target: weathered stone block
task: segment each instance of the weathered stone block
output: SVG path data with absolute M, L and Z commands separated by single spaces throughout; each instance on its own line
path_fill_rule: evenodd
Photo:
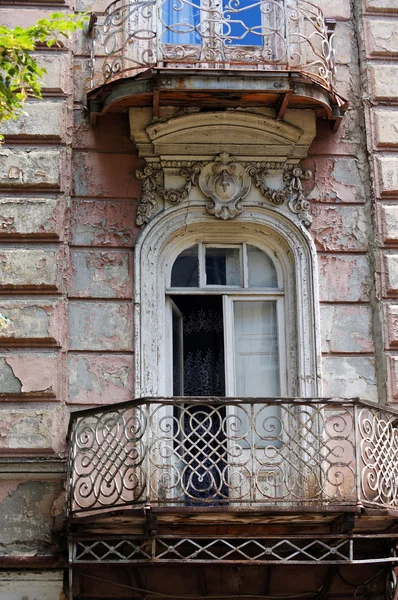
M 53 410 L 40 408 L 32 409 L 18 409 L 9 407 L 0 410 L 0 453 L 11 453 L 22 450 L 29 451 L 50 451 L 54 450 L 54 441 L 57 435 L 64 432 L 65 428 L 60 428 L 59 415 Z
M 110 355 L 93 356 L 89 355 L 70 355 L 69 360 L 69 402 L 83 404 L 109 404 L 128 400 L 133 397 L 133 361 L 132 356 Z
M 132 350 L 132 304 L 111 302 L 76 302 L 69 303 L 69 348 L 75 350 L 108 350 L 121 351 Z
M 66 93 L 70 87 L 69 82 L 69 57 L 65 52 L 57 51 L 51 52 L 47 51 L 45 52 L 35 53 L 35 58 L 37 59 L 39 66 L 46 69 L 46 73 L 42 76 L 41 80 L 43 84 L 43 90 L 50 92 L 61 92 Z
M 398 346 L 398 305 L 386 305 L 385 308 L 385 313 L 387 328 L 387 347 L 394 347 Z
M 340 202 L 361 203 L 365 201 L 365 194 L 358 163 L 355 159 L 347 158 L 319 158 L 304 160 L 304 166 L 312 171 L 312 178 L 305 183 L 305 189 L 309 199 L 325 202 Z
M 0 281 L 0 290 L 6 291 L 20 290 L 18 291 L 29 290 L 33 291 L 50 290 L 58 291 L 60 284 L 60 279 L 58 266 L 57 262 L 61 260 L 55 249 L 42 249 L 35 247 L 28 249 L 21 248 L 15 249 L 9 249 L 3 247 L 0 251 L 0 271 L 2 275 Z
M 90 90 L 91 76 L 89 61 L 85 58 L 75 58 L 72 69 L 73 81 L 73 88 L 74 100 L 77 102 L 84 102 L 87 94 Z M 103 79 L 102 70 L 98 73 L 97 64 L 94 75 L 99 74 L 99 84 Z
M 375 139 L 377 146 L 398 146 L 398 110 L 386 110 L 380 109 L 374 111 L 375 121 Z
M 84 12 L 88 11 L 99 12 L 103 12 L 109 4 L 109 0 L 77 0 L 76 5 L 76 10 Z
M 385 272 L 384 283 L 385 293 L 388 295 L 392 295 L 396 296 L 398 293 L 398 254 L 385 254 Z
M 55 354 L 48 354 L 31 353 L 27 354 L 6 354 L 0 355 L 0 397 L 4 399 L 9 396 L 16 395 L 25 395 L 33 397 L 42 396 L 44 397 L 57 395 L 58 381 L 57 371 L 58 365 L 58 356 Z
M 319 255 L 319 271 L 320 297 L 321 301 L 332 301 L 351 302 L 364 301 L 368 300 L 371 283 L 371 279 L 369 265 L 367 257 L 363 255 L 353 256 L 337 255 Z
M 23 236 L 24 237 L 37 237 L 44 238 L 62 239 L 63 235 L 64 215 L 65 211 L 64 206 L 64 200 L 60 198 L 5 197 L 0 199 L 0 237 L 10 238 Z
M 20 8 L 16 11 L 14 7 L 5 8 L 3 5 L 2 10 L 2 25 L 10 28 L 14 28 L 22 25 L 26 27 L 33 25 L 40 19 L 47 18 L 52 11 L 48 9 L 35 7 L 36 8 Z
M 0 313 L 6 317 L 8 321 L 6 329 L 0 331 L 0 346 L 24 345 L 22 346 L 52 346 L 61 344 L 62 327 L 63 323 L 64 307 L 62 302 L 42 301 L 37 302 L 30 300 L 10 300 L 0 299 Z
M 135 217 L 137 201 L 133 200 L 123 201 L 108 201 L 76 200 L 72 202 L 71 217 L 71 225 L 72 243 L 77 245 L 132 246 L 138 233 L 138 229 L 135 223 Z
M 386 100 L 390 99 L 394 100 L 398 99 L 398 67 L 393 64 L 389 65 L 381 65 L 377 64 L 370 67 L 370 74 L 373 99 Z
M 388 375 L 388 399 L 390 402 L 394 402 L 398 400 L 398 355 L 387 355 L 387 363 L 388 367 L 387 371 Z
M 9 149 L 2 147 L 0 150 L 0 187 L 17 187 L 56 188 L 60 187 L 61 150 L 31 150 Z
M 381 12 L 387 12 L 398 13 L 398 8 L 396 0 L 367 0 L 366 8 L 370 11 Z
M 336 26 L 334 32 L 334 40 L 333 44 L 336 54 L 336 64 L 341 65 L 350 65 L 351 69 L 351 74 L 352 76 L 353 53 L 355 48 L 354 39 L 354 32 L 352 23 L 348 22 L 340 22 L 336 22 Z M 340 85 L 341 81 L 341 70 L 339 66 L 337 73 L 339 92 L 342 93 Z
M 379 174 L 379 179 L 380 193 L 383 195 L 398 195 L 398 158 L 392 157 L 378 157 L 377 162 Z
M 43 100 L 40 102 L 30 101 L 24 104 L 24 114 L 19 116 L 17 120 L 10 120 L 2 124 L 2 133 L 7 137 L 35 138 L 54 139 L 61 139 L 64 134 L 66 119 L 66 100 L 57 101 Z
M 398 205 L 384 205 L 381 210 L 380 217 L 381 215 L 381 227 L 383 234 L 383 241 L 386 243 L 398 243 Z
M 126 298 L 132 296 L 132 254 L 127 251 L 116 251 L 72 250 L 71 255 L 72 269 L 73 273 L 71 277 L 69 288 L 69 295 L 80 297 L 115 298 Z
M 322 351 L 326 353 L 366 353 L 373 352 L 372 325 L 372 312 L 370 307 L 360 305 L 356 306 L 322 305 L 321 310 L 322 332 Z
M 124 198 L 139 197 L 141 193 L 141 186 L 134 176 L 135 170 L 140 163 L 135 155 L 131 154 L 116 154 L 96 153 L 76 152 L 74 155 L 73 164 L 74 174 L 73 172 L 74 191 L 75 195 L 82 196 L 87 196 L 115 198 Z
M 357 357 L 347 357 L 327 356 L 323 358 L 323 369 L 322 367 L 324 385 L 323 390 L 324 395 L 344 398 L 351 397 L 359 397 L 364 400 L 377 401 L 378 397 L 375 371 L 374 358 L 365 356 Z
M 63 597 L 63 571 L 56 571 L 35 573 L 11 571 L 9 572 L 4 571 L 0 576 L 0 600 L 35 600 L 36 598 L 42 600 L 55 600 Z M 31 519 L 28 519 L 25 529 L 30 529 L 30 523 Z M 12 514 L 16 512 L 15 508 L 11 505 Z M 51 531 L 49 528 L 48 534 L 50 537 Z M 20 509 L 24 505 L 20 502 Z M 22 531 L 22 526 L 18 528 Z
M 350 19 L 350 4 L 349 0 L 337 0 L 333 2 L 326 0 L 320 0 L 316 3 L 323 12 L 326 18 L 337 19 Z
M 310 230 L 314 238 L 315 243 L 318 249 L 327 251 L 354 250 L 366 250 L 368 241 L 368 233 L 367 216 L 362 206 L 350 206 L 334 205 L 336 206 L 314 204 L 311 208 L 311 213 L 314 219 Z
M 369 19 L 366 21 L 367 27 L 367 38 L 366 42 L 368 55 L 373 56 L 385 56 L 388 58 L 398 54 L 398 20 L 390 19 L 386 20 L 374 19 Z

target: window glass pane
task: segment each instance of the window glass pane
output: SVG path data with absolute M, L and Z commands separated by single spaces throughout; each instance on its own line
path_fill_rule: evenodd
M 280 392 L 279 361 L 277 330 L 276 301 L 257 301 L 238 301 L 234 302 L 235 341 L 236 389 L 237 396 L 260 397 L 267 397 L 278 396 Z
M 273 288 L 278 287 L 276 270 L 274 264 L 267 254 L 258 248 L 247 244 L 248 270 L 248 281 L 249 287 L 268 287 Z
M 240 248 L 216 248 L 206 247 L 205 263 L 206 273 L 206 285 L 217 285 L 240 286 L 241 282 L 240 255 Z
M 164 0 L 162 3 L 162 22 L 163 28 L 161 42 L 167 44 L 196 44 L 201 43 L 201 37 L 198 27 L 200 24 L 200 0 Z
M 262 22 L 263 17 L 260 2 L 251 0 L 229 0 L 224 6 L 224 13 L 223 34 L 227 39 L 227 44 L 238 45 L 258 45 L 262 46 L 264 42 Z M 270 33 L 271 29 L 267 29 L 266 33 Z
M 196 245 L 185 250 L 178 256 L 173 265 L 171 277 L 171 287 L 199 287 L 199 271 L 198 250 L 198 246 Z

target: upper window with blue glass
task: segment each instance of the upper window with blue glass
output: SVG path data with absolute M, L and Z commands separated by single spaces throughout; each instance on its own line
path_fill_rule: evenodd
M 187 52 L 184 46 L 191 45 L 202 45 L 202 58 L 207 60 L 221 56 L 223 52 L 228 52 L 228 48 L 239 46 L 257 47 L 261 49 L 262 59 L 268 57 L 274 59 L 284 50 L 285 28 L 285 0 L 163 0 L 161 12 L 162 44 L 171 44 L 175 46 L 180 46 L 180 53 Z M 194 54 L 196 49 L 191 49 Z

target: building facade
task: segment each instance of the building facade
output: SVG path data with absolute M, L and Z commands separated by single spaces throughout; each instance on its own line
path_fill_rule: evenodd
M 0 314 L 5 317 L 0 333 L 0 600 L 27 600 L 252 598 L 391 599 L 398 597 L 395 572 L 398 531 L 398 250 L 398 0 L 229 0 L 115 0 L 0 1 L 1 21 L 10 27 L 27 26 L 51 12 L 90 11 L 88 27 L 57 47 L 36 49 L 40 64 L 46 68 L 42 100 L 28 100 L 24 117 L 1 126 L 6 140 L 0 151 Z

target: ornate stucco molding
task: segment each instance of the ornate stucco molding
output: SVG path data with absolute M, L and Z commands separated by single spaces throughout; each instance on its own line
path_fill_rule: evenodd
M 179 175 L 185 179 L 184 185 L 178 189 L 166 189 L 164 183 L 164 171 L 160 163 L 150 163 L 142 170 L 137 170 L 136 177 L 143 181 L 143 191 L 140 204 L 138 208 L 136 223 L 140 226 L 148 222 L 158 209 L 158 198 L 162 198 L 166 204 L 177 205 L 188 199 L 192 187 L 197 186 L 210 201 L 205 204 L 208 213 L 223 220 L 231 219 L 241 214 L 245 206 L 245 201 L 253 184 L 259 191 L 264 200 L 275 205 L 287 205 L 291 212 L 295 214 L 306 227 L 310 226 L 312 219 L 309 213 L 310 205 L 303 192 L 302 181 L 312 176 L 310 171 L 301 169 L 298 165 L 287 166 L 272 163 L 246 162 L 238 161 L 227 152 L 222 152 L 211 162 L 170 161 L 164 166 L 173 168 L 180 167 Z M 283 177 L 284 187 L 280 189 L 272 189 L 267 186 L 266 180 L 270 170 L 284 167 Z

